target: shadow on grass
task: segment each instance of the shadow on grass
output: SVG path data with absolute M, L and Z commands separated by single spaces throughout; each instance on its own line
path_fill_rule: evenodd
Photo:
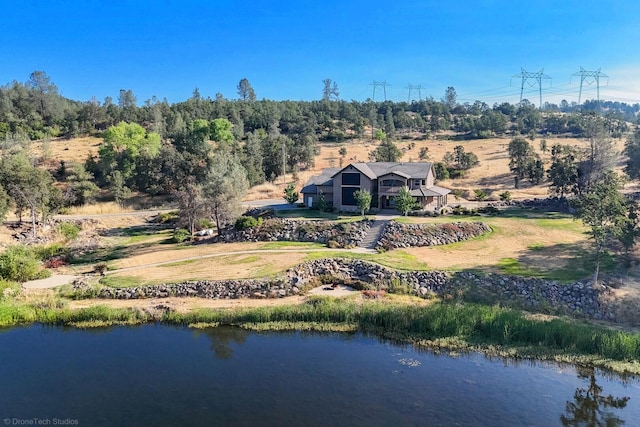
M 500 212 L 495 216 L 504 218 L 529 219 L 572 219 L 575 217 L 568 213 L 564 212 L 531 208 L 510 207 L 499 211 Z
M 104 262 L 125 258 L 129 256 L 153 252 L 157 250 L 165 249 L 158 247 L 176 243 L 171 235 L 167 233 L 173 228 L 169 225 L 159 224 L 149 224 L 147 225 L 139 225 L 127 227 L 120 227 L 100 230 L 99 234 L 103 237 L 119 238 L 117 243 L 111 246 L 97 249 L 75 258 L 69 262 L 74 265 Z M 160 240 L 163 236 L 167 236 Z
M 569 283 L 581 280 L 590 279 L 595 269 L 595 254 L 593 248 L 588 243 L 578 244 L 557 244 L 548 246 L 538 245 L 533 245 L 524 253 L 517 258 L 502 258 L 497 265 L 499 272 L 510 275 L 533 277 L 565 283 Z M 622 267 L 615 256 L 607 253 L 601 255 L 600 269 L 601 273 L 611 273 L 619 271 Z

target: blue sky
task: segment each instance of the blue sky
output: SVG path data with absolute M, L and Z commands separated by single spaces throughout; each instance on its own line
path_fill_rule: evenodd
M 372 96 L 372 81 L 388 81 L 387 98 L 395 101 L 408 100 L 408 84 L 421 85 L 421 96 L 440 99 L 449 85 L 456 88 L 460 102 L 518 102 L 521 80 L 513 77 L 523 68 L 530 72 L 542 70 L 553 79 L 543 81 L 543 102 L 577 101 L 580 77 L 570 77 L 582 67 L 588 70 L 600 69 L 610 77 L 600 80 L 600 98 L 631 103 L 640 102 L 640 2 L 633 0 L 536 0 L 529 2 L 495 0 L 421 1 L 416 0 L 392 1 L 296 1 L 166 0 L 144 1 L 0 0 L 4 17 L 0 32 L 0 44 L 3 49 L 0 85 L 16 80 L 24 82 L 35 69 L 45 71 L 66 97 L 79 100 L 117 98 L 120 89 L 132 89 L 140 104 L 154 96 L 176 102 L 189 98 L 196 86 L 203 96 L 236 98 L 239 79 L 248 78 L 259 99 L 319 100 L 322 93 L 322 80 L 329 77 L 339 85 L 341 99 L 360 101 Z M 538 87 L 525 85 L 525 97 L 538 104 Z M 582 99 L 596 99 L 595 85 L 584 85 Z M 381 88 L 376 89 L 376 100 L 382 99 Z

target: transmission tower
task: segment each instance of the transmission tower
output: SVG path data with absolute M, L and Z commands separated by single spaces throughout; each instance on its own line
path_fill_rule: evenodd
M 590 85 L 595 82 L 597 89 L 597 95 L 598 109 L 600 104 L 599 93 L 599 83 L 600 77 L 609 78 L 606 74 L 602 73 L 600 67 L 598 70 L 592 71 L 585 70 L 583 67 L 580 67 L 580 71 L 572 74 L 572 76 L 581 76 L 578 104 L 580 104 L 581 100 L 581 96 L 583 84 L 586 81 L 588 85 Z
M 411 94 L 412 90 L 418 90 L 419 98 L 420 101 L 421 99 L 421 85 L 415 85 L 407 84 L 409 85 L 405 88 L 408 89 L 408 103 L 412 102 L 411 101 Z
M 551 77 L 543 73 L 544 68 L 537 72 L 528 72 L 521 67 L 521 73 L 513 76 L 513 77 L 517 77 L 522 79 L 521 87 L 520 102 L 522 102 L 524 85 L 527 81 L 530 88 L 536 84 L 528 81 L 531 79 L 536 81 L 539 87 L 539 91 L 540 101 L 539 108 L 542 108 L 542 89 L 541 83 L 542 79 L 551 79 Z
M 371 84 L 369 84 L 373 86 L 373 91 L 372 100 L 376 101 L 375 100 L 375 94 L 376 88 L 377 86 L 381 86 L 383 88 L 384 98 L 385 102 L 386 100 L 386 86 L 392 86 L 385 81 L 381 82 L 372 81 L 374 82 Z

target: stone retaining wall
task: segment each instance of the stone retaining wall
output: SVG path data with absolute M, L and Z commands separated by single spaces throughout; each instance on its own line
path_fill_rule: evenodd
M 264 221 L 261 225 L 240 231 L 231 228 L 223 231 L 214 241 L 219 242 L 293 241 L 304 242 L 316 242 L 330 245 L 334 247 L 355 247 L 361 243 L 371 225 L 370 221 L 341 222 L 323 221 L 310 221 L 275 218 L 271 218 Z
M 307 286 L 319 284 L 318 279 L 324 282 L 341 282 L 360 288 L 383 289 L 390 293 L 401 292 L 428 298 L 435 295 L 441 296 L 476 293 L 484 297 L 489 296 L 534 311 L 550 311 L 612 321 L 616 319 L 614 307 L 608 303 L 611 290 L 608 286 L 593 287 L 582 283 L 564 284 L 538 279 L 492 274 L 485 276 L 464 272 L 449 275 L 442 271 L 426 271 L 404 272 L 392 270 L 379 265 L 359 260 L 335 259 L 320 259 L 298 265 L 274 279 L 200 281 L 131 288 L 102 288 L 97 297 L 113 299 L 159 298 L 172 296 L 183 297 L 191 296 L 218 299 L 257 298 L 279 298 L 302 293 Z
M 448 244 L 471 239 L 491 231 L 489 226 L 481 222 L 460 222 L 440 224 L 403 224 L 393 221 L 389 221 L 386 225 L 378 242 L 378 246 L 386 250 L 402 248 L 441 245 Z
M 287 283 L 282 279 L 268 280 L 264 279 L 246 280 L 190 281 L 177 284 L 166 284 L 125 288 L 101 288 L 97 298 L 110 299 L 133 299 L 179 297 L 197 297 L 215 299 L 262 298 L 278 298 L 300 294 L 300 289 L 291 283 Z

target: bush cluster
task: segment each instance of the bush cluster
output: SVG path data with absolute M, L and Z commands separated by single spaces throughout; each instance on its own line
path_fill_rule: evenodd
M 8 247 L 4 253 L 0 254 L 0 278 L 7 280 L 21 282 L 47 277 L 50 275 L 50 272 L 41 268 L 39 260 L 35 251 L 25 246 L 19 245 Z
M 259 226 L 264 222 L 261 216 L 257 218 L 253 216 L 243 215 L 238 218 L 235 223 L 235 229 L 239 231 L 245 230 L 251 228 Z

